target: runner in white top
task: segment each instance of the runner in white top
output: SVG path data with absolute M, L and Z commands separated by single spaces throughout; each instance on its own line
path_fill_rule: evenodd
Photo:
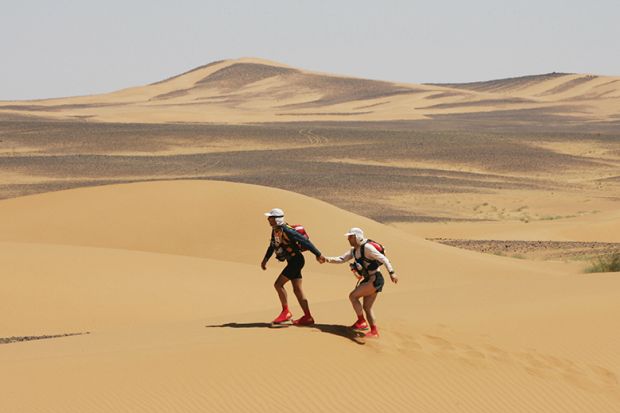
M 354 263 L 350 265 L 352 270 L 361 281 L 349 295 L 350 300 L 358 318 L 352 328 L 359 331 L 368 330 L 370 324 L 370 331 L 364 336 L 378 338 L 379 336 L 372 308 L 378 293 L 382 291 L 384 279 L 381 273 L 378 269 L 381 264 L 385 265 L 389 273 L 392 282 L 397 283 L 398 279 L 388 258 L 375 247 L 372 242 L 365 238 L 363 231 L 359 228 L 352 228 L 345 234 L 352 248 L 339 257 L 325 257 L 326 262 L 333 263 L 344 263 L 353 259 Z M 364 317 L 365 311 L 368 323 Z M 359 301 L 363 297 L 363 304 Z

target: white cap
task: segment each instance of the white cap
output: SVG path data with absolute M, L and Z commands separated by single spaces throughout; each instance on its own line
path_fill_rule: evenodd
M 270 211 L 266 213 L 264 213 L 265 216 L 270 217 L 276 217 L 276 218 L 285 216 L 283 210 L 278 208 L 275 208 Z
M 357 240 L 361 242 L 364 238 L 364 233 L 362 229 L 355 227 L 354 227 L 350 229 L 349 230 L 345 235 L 346 236 L 355 235 Z

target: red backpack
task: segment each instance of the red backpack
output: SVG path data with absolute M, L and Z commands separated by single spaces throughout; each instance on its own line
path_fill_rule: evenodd
M 369 239 L 368 242 L 370 244 L 379 252 L 384 255 L 385 255 L 385 247 L 381 244 L 380 243 Z M 363 255 L 363 252 L 362 253 Z
M 385 247 L 381 244 L 380 243 L 370 239 L 369 239 L 361 246 L 360 251 L 361 259 L 369 263 L 374 266 L 375 265 L 377 265 L 373 268 L 369 267 L 369 269 L 375 269 L 382 265 L 382 263 L 365 257 L 365 253 L 364 252 L 366 243 L 371 245 L 379 252 L 384 255 L 385 255 Z
M 293 229 L 307 239 L 309 239 L 309 235 L 306 231 L 304 226 L 300 224 L 287 224 L 289 227 Z M 301 252 L 308 250 L 306 248 L 299 244 L 297 244 L 298 247 Z

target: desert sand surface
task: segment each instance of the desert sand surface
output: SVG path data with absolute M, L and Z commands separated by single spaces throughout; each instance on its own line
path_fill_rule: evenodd
M 304 411 L 543 412 L 620 412 L 619 273 L 583 273 L 589 258 L 618 250 L 620 241 L 620 77 L 557 73 L 460 84 L 407 84 L 312 72 L 261 59 L 246 58 L 211 63 L 159 82 L 100 95 L 0 103 L 0 314 L 0 412 L 241 412 Z M 273 283 L 282 266 L 273 259 L 265 273 L 258 267 L 268 243 L 269 229 L 263 213 L 276 206 L 285 209 L 289 222 L 304 224 L 322 253 L 337 256 L 348 249 L 344 231 L 356 225 L 384 245 L 402 281 L 397 286 L 388 282 L 376 306 L 381 339 L 366 341 L 347 328 L 355 319 L 347 295 L 356 283 L 345 265 L 320 265 L 308 255 L 303 281 L 317 324 L 309 328 L 294 327 L 272 328 L 270 322 L 280 310 Z M 302 315 L 289 289 L 294 315 Z
M 25 115 L 59 119 L 88 119 L 97 121 L 131 123 L 198 122 L 237 123 L 307 121 L 359 121 L 414 120 L 449 114 L 463 114 L 480 112 L 501 114 L 506 111 L 536 111 L 563 117 L 572 116 L 584 121 L 617 121 L 620 114 L 620 77 L 558 73 L 461 84 L 408 84 L 348 77 L 293 68 L 279 63 L 257 58 L 242 58 L 214 62 L 155 83 L 100 95 L 13 102 L 0 102 L 0 113 Z
M 618 273 L 585 275 L 554 264 L 487 255 L 441 245 L 300 194 L 262 186 L 225 182 L 175 180 L 81 188 L 0 201 L 0 253 L 4 268 L 2 273 L 0 338 L 85 333 L 80 335 L 0 344 L 1 371 L 0 392 L 2 412 L 197 411 L 295 411 L 556 412 L 615 412 L 620 409 L 619 304 L 617 297 L 620 280 Z M 277 205 L 284 209 L 290 221 L 303 222 L 320 251 L 333 256 L 348 249 L 342 232 L 355 224 L 384 244 L 402 282 L 386 285 L 376 307 L 382 337 L 375 341 L 359 339 L 346 328 L 354 319 L 347 296 L 355 281 L 345 265 L 321 265 L 308 257 L 303 280 L 318 324 L 314 327 L 270 328 L 269 322 L 279 310 L 272 283 L 281 265 L 272 260 L 264 273 L 258 265 L 268 242 L 269 229 L 262 213 Z
M 398 223 L 397 227 L 410 231 L 427 238 L 445 236 L 456 238 L 483 239 L 515 239 L 527 241 L 541 240 L 566 241 L 599 242 L 620 243 L 620 211 L 610 211 L 605 213 L 589 214 L 577 217 L 570 217 L 562 219 L 552 219 L 529 222 L 519 221 L 506 221 L 462 222 L 439 225 L 431 223 Z
M 22 119 L 3 120 L 0 124 L 0 199 L 83 186 L 166 179 L 213 179 L 263 185 L 302 193 L 383 222 L 496 221 L 537 222 L 611 213 L 618 210 L 620 198 L 620 144 L 616 129 L 607 124 L 549 124 L 518 115 L 508 119 L 493 120 L 474 114 L 465 120 L 458 116 L 411 122 L 353 122 L 240 125 L 206 124 L 130 124 Z
M 385 223 L 485 221 L 536 222 L 617 212 L 620 199 L 620 77 L 556 73 L 460 84 L 408 84 L 355 78 L 303 70 L 255 57 L 213 62 L 159 82 L 101 95 L 0 103 L 0 199 L 77 187 L 167 179 L 214 179 L 275 187 L 301 193 Z

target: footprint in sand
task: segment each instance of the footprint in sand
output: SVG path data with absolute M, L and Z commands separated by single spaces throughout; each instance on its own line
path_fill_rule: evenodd
M 425 335 L 424 337 L 425 341 L 430 348 L 426 351 L 439 356 L 452 358 L 469 367 L 482 368 L 487 366 L 489 357 L 483 350 L 468 344 L 452 342 L 442 337 L 431 335 Z
M 487 351 L 489 355 L 490 358 L 496 361 L 505 362 L 509 362 L 511 359 L 510 353 L 507 352 L 495 346 L 491 345 L 485 345 L 484 347 Z
M 590 369 L 594 374 L 598 381 L 602 382 L 604 385 L 612 387 L 617 387 L 619 383 L 618 377 L 611 371 L 603 367 L 597 366 L 590 366 Z
M 515 353 L 515 358 L 520 365 L 531 375 L 540 378 L 555 380 L 562 380 L 576 387 L 586 390 L 598 389 L 599 390 L 612 388 L 617 389 L 619 383 L 618 378 L 615 373 L 601 366 L 581 366 L 574 361 L 567 359 L 545 354 L 541 354 L 533 350 L 526 352 Z
M 451 351 L 455 349 L 454 345 L 448 341 L 440 337 L 428 335 L 423 336 L 425 337 L 430 344 L 441 351 Z
M 405 334 L 399 333 L 392 333 L 389 340 L 392 345 L 392 349 L 401 354 L 408 356 L 412 356 L 419 353 L 424 348 L 416 341 L 416 337 Z

